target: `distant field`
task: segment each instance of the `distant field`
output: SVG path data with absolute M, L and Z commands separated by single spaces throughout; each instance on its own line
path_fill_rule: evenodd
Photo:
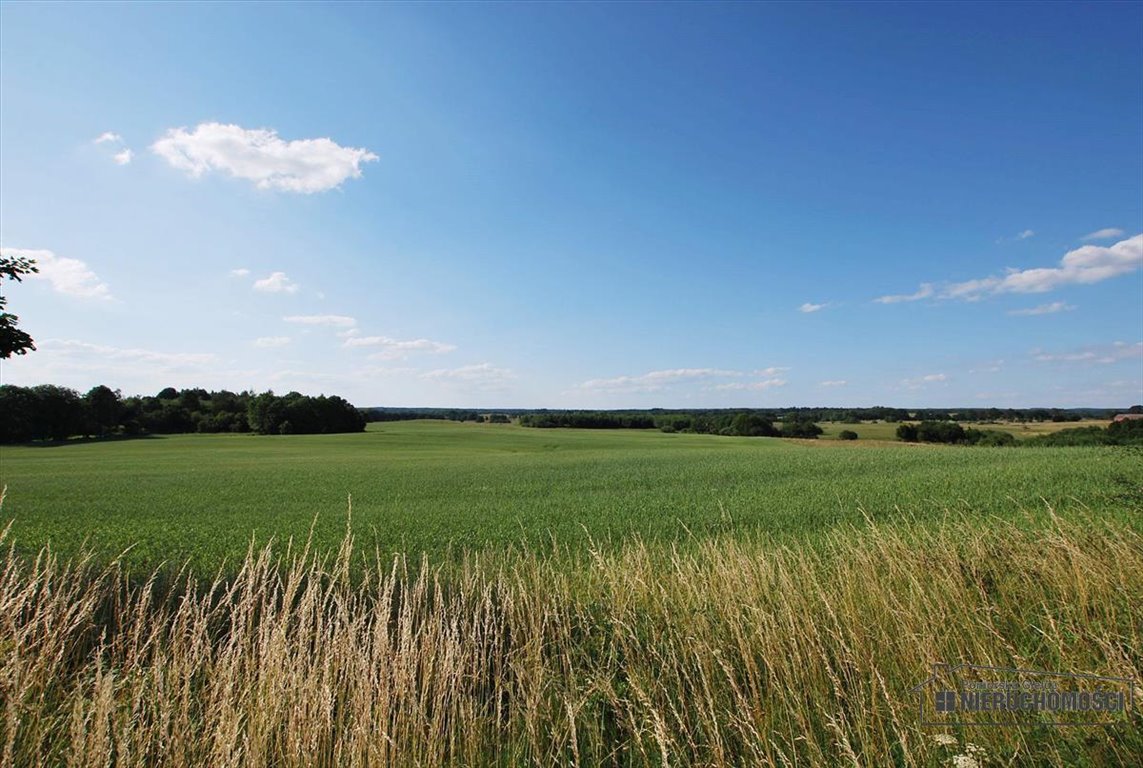
M 738 438 L 631 431 L 545 430 L 445 422 L 405 422 L 373 425 L 364 434 L 321 436 L 192 435 L 51 447 L 3 447 L 0 481 L 9 487 L 1 518 L 14 520 L 13 537 L 22 549 L 31 550 L 50 540 L 57 551 L 74 552 L 86 541 L 107 553 L 133 547 L 128 557 L 143 564 L 192 562 L 208 569 L 240 558 L 253 537 L 260 543 L 272 536 L 304 538 L 316 514 L 318 543 L 335 544 L 344 532 L 347 496 L 353 495 L 353 525 L 362 546 L 447 558 L 449 550 L 520 545 L 581 547 L 590 539 L 671 539 L 748 531 L 800 537 L 861 520 L 940 519 L 950 508 L 976 515 L 1011 516 L 1050 505 L 1063 512 L 1081 505 L 1125 517 L 1138 510 L 1143 468 L 1137 453 L 1112 449 L 999 449 Z
M 1105 420 L 1088 420 L 1072 422 L 1033 422 L 1029 423 L 1013 422 L 962 422 L 963 426 L 984 430 L 1005 431 L 1020 439 L 1059 431 L 1065 429 L 1095 426 L 1106 427 L 1110 423 Z M 839 432 L 849 430 L 856 432 L 860 439 L 877 440 L 896 440 L 897 423 L 879 422 L 865 422 L 857 424 L 846 424 L 838 422 L 824 422 L 819 425 L 823 430 L 822 439 L 836 439 Z

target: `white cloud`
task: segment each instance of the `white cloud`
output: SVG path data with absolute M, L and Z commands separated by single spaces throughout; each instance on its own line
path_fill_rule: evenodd
M 1007 314 L 1014 316 L 1035 316 L 1073 310 L 1075 307 L 1062 301 L 1058 301 L 1030 308 L 1015 310 L 1010 310 Z
M 641 375 L 594 379 L 579 384 L 577 389 L 613 393 L 652 392 L 659 391 L 673 384 L 678 383 L 717 378 L 741 377 L 745 375 L 742 371 L 710 368 L 681 368 L 652 371 Z M 754 373 L 758 375 L 768 375 L 788 369 L 784 368 L 771 368 Z
M 1012 293 L 1044 293 L 1067 285 L 1092 284 L 1133 272 L 1143 266 L 1143 233 L 1108 246 L 1084 245 L 1065 254 L 1056 267 L 1021 269 L 1010 269 L 1002 276 L 990 276 L 949 284 L 940 290 L 938 298 L 977 301 L 989 295 Z M 909 295 L 884 296 L 874 300 L 878 303 L 887 304 L 922 299 L 935 294 L 932 283 L 924 283 L 916 293 Z
M 257 347 L 264 348 L 278 348 L 286 346 L 291 343 L 291 338 L 287 336 L 274 336 L 272 337 L 260 337 L 254 340 L 253 344 Z
M 434 354 L 438 354 L 450 352 L 456 349 L 455 345 L 425 339 L 399 340 L 383 336 L 360 336 L 354 335 L 346 338 L 343 346 L 355 348 L 360 347 L 380 347 L 381 351 L 370 355 L 370 359 L 380 360 L 401 359 L 412 353 L 420 352 Z
M 301 315 L 287 316 L 282 318 L 284 322 L 306 325 L 326 326 L 352 329 L 356 324 L 356 319 L 352 317 L 337 315 L 328 314 L 324 315 Z
M 238 268 L 230 270 L 230 275 L 236 277 L 244 277 L 250 275 L 250 270 L 246 268 Z
M 1088 346 L 1075 351 L 1050 353 L 1039 350 L 1033 350 L 1033 356 L 1036 361 L 1043 362 L 1097 364 L 1111 364 L 1143 357 L 1143 341 L 1134 344 L 1121 341 L 1117 341 L 1111 344 Z
M 824 387 L 840 387 L 845 386 L 848 384 L 847 380 L 828 380 L 819 382 L 819 386 Z
M 1027 229 L 1017 234 L 1016 239 L 1020 240 L 1024 240 L 1032 237 L 1036 234 L 1032 229 Z
M 217 359 L 215 354 L 209 353 L 167 353 L 135 348 L 122 348 L 106 345 L 95 344 L 77 340 L 63 339 L 48 339 L 41 343 L 45 349 L 67 353 L 88 354 L 97 356 L 103 360 L 117 360 L 175 367 L 190 367 L 213 364 Z
M 262 292 L 275 293 L 296 293 L 299 289 L 299 285 L 288 278 L 284 272 L 274 272 L 265 278 L 256 281 L 253 285 L 254 290 Z
M 921 388 L 928 384 L 941 383 L 949 381 L 949 377 L 943 373 L 936 373 L 914 378 L 902 380 L 901 384 L 908 389 L 916 389 Z
M 52 251 L 46 250 L 11 248 L 0 248 L 0 255 L 11 258 L 27 258 L 33 260 L 40 271 L 27 276 L 31 279 L 39 279 L 48 281 L 56 292 L 72 296 L 86 298 L 111 299 L 110 289 L 82 260 L 56 256 Z
M 910 302 L 924 299 L 934 295 L 934 290 L 932 284 L 924 282 L 914 294 L 894 295 L 887 295 L 874 299 L 874 303 L 889 304 L 904 302 Z
M 780 387 L 785 385 L 787 381 L 781 378 L 774 378 L 765 380 L 750 382 L 745 382 L 737 381 L 714 385 L 711 389 L 718 391 L 758 391 L 768 389 L 774 387 Z
M 510 369 L 494 367 L 488 362 L 479 364 L 469 365 L 451 369 L 439 369 L 426 372 L 421 374 L 421 378 L 474 384 L 483 386 L 501 384 L 516 378 L 515 374 Z
M 790 367 L 786 366 L 774 366 L 753 371 L 751 375 L 766 377 L 771 377 L 790 370 Z
M 132 150 L 124 145 L 123 139 L 119 134 L 109 131 L 100 134 L 92 143 L 98 145 L 108 144 L 112 145 L 112 150 L 118 148 L 119 150 L 112 155 L 113 161 L 120 165 L 127 165 L 132 161 L 134 154 Z
M 1110 239 L 1123 236 L 1124 231 L 1118 228 L 1104 228 L 1088 234 L 1081 238 L 1084 241 Z
M 283 141 L 273 129 L 245 129 L 237 125 L 214 123 L 200 123 L 192 132 L 182 128 L 171 129 L 151 146 L 152 150 L 174 167 L 198 178 L 210 170 L 224 171 L 234 177 L 253 181 L 259 189 L 274 189 L 308 194 L 336 188 L 347 179 L 361 177 L 361 163 L 378 160 L 378 156 L 365 149 L 340 146 L 328 138 Z
M 828 306 L 828 303 L 819 304 L 815 304 L 807 302 L 802 304 L 799 308 L 799 311 L 803 313 L 811 313 L 816 312 Z
M 969 373 L 973 374 L 980 373 L 995 373 L 1000 372 L 1005 364 L 1005 360 L 1001 359 L 994 360 L 985 362 L 982 367 L 969 369 Z
M 1070 284 L 1091 284 L 1132 272 L 1143 266 L 1143 233 L 1109 246 L 1086 245 L 1068 252 L 1061 260 L 1059 267 L 1010 270 L 1002 277 L 990 277 L 952 284 L 943 293 L 942 298 L 976 299 L 988 294 L 1003 293 L 1042 293 Z

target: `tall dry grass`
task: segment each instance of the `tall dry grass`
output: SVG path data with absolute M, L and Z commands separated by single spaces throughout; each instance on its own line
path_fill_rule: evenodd
M 1090 517 L 1038 525 L 955 520 L 939 525 L 839 531 L 823 543 L 798 549 L 738 537 L 667 547 L 631 543 L 607 553 L 473 557 L 448 570 L 357 553 L 348 533 L 340 551 L 325 557 L 307 549 L 252 549 L 236 576 L 204 584 L 185 574 L 173 587 L 135 581 L 118 564 L 62 560 L 46 549 L 33 558 L 17 555 L 8 532 L 0 584 L 0 765 L 148 766 L 731 765 L 934 765 L 950 763 L 957 748 L 938 744 L 933 729 L 919 726 L 912 687 L 940 660 L 1143 678 L 1143 541 L 1134 529 Z M 946 735 L 981 746 L 972 759 L 999 765 L 1133 765 L 1143 760 L 1142 720 L 1136 713 L 1127 724 L 1092 728 L 981 729 Z

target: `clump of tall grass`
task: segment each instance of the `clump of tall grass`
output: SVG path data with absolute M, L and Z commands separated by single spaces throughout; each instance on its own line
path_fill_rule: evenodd
M 175 582 L 137 581 L 116 562 L 19 555 L 7 530 L 0 585 L 0 765 L 324 766 L 545 765 L 938 765 L 948 761 L 950 736 L 919 725 L 913 687 L 937 660 L 1140 678 L 1143 674 L 1143 538 L 1128 526 L 1083 515 L 1031 525 L 949 518 L 937 525 L 851 528 L 802 548 L 731 536 L 675 546 L 634 542 L 585 555 L 520 553 L 507 558 L 473 555 L 448 570 L 377 554 L 363 559 L 348 531 L 339 551 L 325 556 L 304 546 L 251 548 L 237 575 L 204 582 L 187 573 Z M 1143 720 L 1134 712 L 1127 723 L 1096 728 L 976 729 L 969 736 L 978 752 L 1006 765 L 1136 765 L 1143 757 Z

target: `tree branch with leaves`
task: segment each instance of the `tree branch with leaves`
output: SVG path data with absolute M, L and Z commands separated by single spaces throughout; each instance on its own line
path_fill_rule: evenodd
M 18 316 L 6 312 L 7 298 L 2 291 L 3 280 L 22 282 L 22 277 L 39 271 L 32 260 L 25 257 L 0 256 L 0 359 L 8 359 L 14 354 L 21 355 L 36 350 L 31 335 L 18 328 Z

